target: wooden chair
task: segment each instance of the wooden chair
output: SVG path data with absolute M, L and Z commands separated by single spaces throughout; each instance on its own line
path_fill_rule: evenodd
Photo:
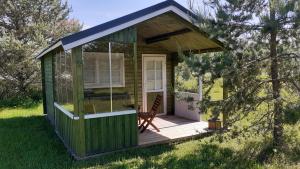
M 143 133 L 149 126 L 150 125 L 159 132 L 160 131 L 152 122 L 154 118 L 158 112 L 158 109 L 160 105 L 162 100 L 162 96 L 161 95 L 157 95 L 152 107 L 150 111 L 148 112 L 138 112 L 139 123 L 140 122 L 142 118 L 143 122 L 139 125 L 139 129 L 141 129 L 141 133 Z

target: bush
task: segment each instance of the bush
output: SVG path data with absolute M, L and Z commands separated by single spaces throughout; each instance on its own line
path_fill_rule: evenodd
M 31 89 L 28 95 L 29 96 L 18 96 L 10 97 L 5 99 L 1 99 L 0 102 L 0 108 L 7 107 L 24 107 L 26 108 L 35 106 L 40 103 L 41 103 L 42 99 L 42 92 L 39 90 L 35 89 Z
M 300 119 L 300 105 L 296 105 L 298 106 L 289 106 L 289 108 L 285 110 L 284 115 L 285 115 L 284 117 L 285 123 L 290 124 L 296 124 Z

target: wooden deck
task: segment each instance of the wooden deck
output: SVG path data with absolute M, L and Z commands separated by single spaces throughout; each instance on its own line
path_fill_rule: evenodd
M 199 136 L 210 131 L 207 130 L 208 126 L 207 122 L 200 121 L 202 122 L 197 122 L 182 118 L 174 116 L 159 116 L 155 118 L 153 123 L 160 129 L 159 133 L 150 126 L 145 132 L 139 134 L 139 146 L 145 146 L 157 144 L 166 143 L 172 141 L 183 139 L 187 139 L 192 137 Z

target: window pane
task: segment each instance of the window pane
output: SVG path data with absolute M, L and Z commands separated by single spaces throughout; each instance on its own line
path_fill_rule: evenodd
M 84 65 L 85 81 L 86 87 L 109 87 L 110 83 L 110 77 L 109 79 L 110 74 L 109 67 L 109 57 L 108 53 L 86 52 L 85 53 L 85 67 Z M 123 86 L 123 62 L 124 54 L 120 53 L 112 53 L 112 63 L 111 67 L 112 71 L 112 80 L 113 86 Z
M 156 70 L 156 80 L 162 80 L 162 70 Z
M 147 90 L 154 90 L 155 88 L 155 81 L 153 80 L 149 81 L 151 80 L 147 81 Z
M 146 66 L 147 66 L 147 70 L 155 70 L 155 62 L 153 61 L 147 61 Z
M 162 61 L 156 61 L 156 70 L 162 70 Z
M 95 83 L 93 85 L 89 85 L 85 80 L 84 87 L 84 110 L 86 114 L 88 114 L 110 112 L 110 89 L 108 88 L 109 84 L 109 66 L 108 53 L 109 49 L 108 46 L 108 42 L 104 41 L 100 41 L 96 40 L 83 46 L 83 56 L 85 60 L 90 57 L 92 57 L 93 63 L 86 65 L 89 62 L 84 62 L 84 76 L 90 76 L 83 79 L 94 79 Z M 94 75 L 88 71 L 92 68 L 88 68 L 92 64 L 95 66 L 94 71 Z
M 146 80 L 147 86 L 147 90 L 158 90 L 162 89 L 163 84 L 161 83 L 163 82 L 162 79 L 163 78 L 162 73 L 163 73 L 162 68 L 162 61 L 147 61 L 146 64 L 147 65 L 146 70 L 147 75 Z
M 94 72 L 95 85 L 89 86 L 85 84 L 85 88 L 84 92 L 85 96 L 84 105 L 85 112 L 88 114 L 95 113 L 104 113 L 114 111 L 121 111 L 126 110 L 133 109 L 134 99 L 134 87 L 133 54 L 133 45 L 131 44 L 111 43 L 111 72 L 112 76 L 110 77 L 109 56 L 109 42 L 105 41 L 97 40 L 84 46 L 84 57 L 87 57 L 87 53 L 95 53 L 95 61 L 96 69 L 92 69 L 95 73 Z M 88 76 L 91 68 L 85 68 L 84 71 L 84 76 Z M 113 86 L 111 94 L 110 87 L 110 78 L 111 78 Z M 126 73 L 128 79 L 124 78 Z M 86 79 L 93 79 L 91 78 L 83 78 Z M 110 108 L 112 103 L 112 109 Z M 84 66 L 88 67 L 88 65 Z
M 163 84 L 162 86 L 162 80 L 156 80 L 156 85 L 155 89 L 158 90 L 162 89 Z
M 112 82 L 114 86 L 120 86 L 122 84 L 121 79 L 121 77 L 120 70 L 116 70 L 118 71 L 112 71 Z
M 147 80 L 155 80 L 155 70 L 147 70 Z
M 70 51 L 60 51 L 55 54 L 55 60 L 54 64 L 55 70 L 54 68 L 55 79 L 55 83 L 54 81 L 55 87 L 55 102 L 57 103 L 67 110 L 71 112 L 75 111 L 74 110 L 73 101 L 73 83 L 72 68 L 71 63 L 72 65 L 72 60 Z
M 96 82 L 96 58 L 91 55 L 91 53 L 86 53 L 86 57 L 84 57 L 84 83 L 95 84 Z
M 110 78 L 109 61 L 109 54 L 107 53 L 99 53 L 98 56 L 97 61 L 99 64 L 98 70 L 99 70 L 97 78 L 99 79 L 98 84 L 97 82 L 97 86 L 102 87 L 109 87 L 110 82 Z
M 113 87 L 112 90 L 112 110 L 113 112 L 118 111 L 122 111 L 127 110 L 134 109 L 134 76 L 133 53 L 133 45 L 129 44 L 113 42 L 111 43 L 112 59 L 112 77 L 113 85 L 119 87 Z M 122 83 L 125 79 L 125 84 Z M 123 79 L 123 77 L 127 78 Z M 122 87 L 119 86 L 124 86 Z

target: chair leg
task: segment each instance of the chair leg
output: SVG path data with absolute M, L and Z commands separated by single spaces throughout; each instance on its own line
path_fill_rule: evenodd
M 159 132 L 161 131 L 151 122 L 150 125 Z
M 144 121 L 139 125 L 139 129 L 141 129 L 144 125 L 146 122 L 145 118 Z
M 145 125 L 141 131 L 142 134 L 149 126 L 152 122 L 153 118 L 150 118 L 150 120 L 146 119 L 148 120 L 144 120 L 147 121 L 146 127 Z
M 144 119 L 143 124 L 142 126 L 141 124 L 139 129 L 141 130 L 140 133 L 142 133 L 147 129 L 148 121 L 147 119 Z

